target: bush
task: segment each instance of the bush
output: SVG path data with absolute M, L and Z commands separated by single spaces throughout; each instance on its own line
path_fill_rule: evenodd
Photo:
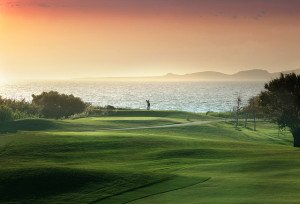
M 0 105 L 5 106 L 11 108 L 15 115 L 14 119 L 29 118 L 35 118 L 39 116 L 40 114 L 40 109 L 35 105 L 31 103 L 25 101 L 24 99 L 19 101 L 10 99 L 5 99 L 0 96 Z
M 54 118 L 56 119 L 65 117 L 69 117 L 72 115 L 76 114 L 81 113 L 85 110 L 86 106 L 86 104 L 79 98 L 72 95 L 60 94 L 59 93 L 54 91 L 49 91 L 51 92 L 43 92 L 42 94 L 38 95 L 32 95 L 33 99 L 32 103 L 40 107 L 42 115 L 47 118 Z
M 110 115 L 117 110 L 116 109 L 114 106 L 108 105 L 104 107 L 94 106 L 89 106 L 86 110 L 86 116 L 106 116 Z
M 0 122 L 6 122 L 14 120 L 14 114 L 12 109 L 6 106 L 2 106 L 4 105 L 0 106 Z

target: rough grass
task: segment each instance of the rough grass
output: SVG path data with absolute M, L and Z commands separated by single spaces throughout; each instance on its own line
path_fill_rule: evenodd
M 277 125 L 265 122 L 259 122 L 257 131 L 250 130 L 253 124 L 249 123 L 249 128 L 240 127 L 236 128 L 231 123 L 219 122 L 193 126 L 113 131 L 100 131 L 109 128 L 122 128 L 183 123 L 189 122 L 186 118 L 187 113 L 167 111 L 160 112 L 130 111 L 124 111 L 115 116 L 96 118 L 86 118 L 75 120 L 22 120 L 0 125 L 1 132 L 0 137 L 0 203 L 138 203 L 297 203 L 300 199 L 300 150 L 292 147 L 292 135 L 287 131 L 278 132 Z M 215 120 L 216 118 L 195 114 L 191 114 L 195 121 L 208 120 Z

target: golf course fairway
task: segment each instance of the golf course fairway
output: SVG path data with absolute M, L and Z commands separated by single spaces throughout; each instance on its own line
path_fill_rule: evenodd
M 245 129 L 243 120 L 238 128 L 223 119 L 206 115 L 172 111 L 119 111 L 111 116 L 103 117 L 94 117 L 69 120 L 54 120 L 36 119 L 20 120 L 0 125 L 0 203 L 130 203 L 134 204 L 159 203 L 294 203 L 300 203 L 300 149 L 294 148 L 292 144 L 292 135 L 287 131 L 278 131 L 277 125 L 267 122 L 259 121 L 257 125 L 257 132 L 252 130 L 253 125 L 250 121 Z

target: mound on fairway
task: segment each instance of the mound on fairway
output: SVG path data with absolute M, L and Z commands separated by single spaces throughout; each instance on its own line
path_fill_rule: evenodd
M 300 199 L 300 151 L 292 146 L 292 135 L 287 131 L 279 132 L 276 125 L 266 122 L 258 122 L 257 131 L 241 127 L 235 128 L 232 124 L 220 121 L 220 119 L 199 114 L 191 114 L 182 112 L 166 111 L 121 111 L 112 116 L 85 118 L 74 120 L 23 120 L 1 125 L 0 144 L 0 203 L 139 203 L 297 203 Z M 253 126 L 250 121 L 248 127 Z M 157 128 L 146 128 L 153 126 Z
M 13 199 L 23 198 L 40 197 L 47 196 L 60 193 L 64 193 L 80 189 L 82 187 L 90 183 L 98 183 L 105 184 L 117 179 L 117 175 L 111 175 L 103 173 L 90 172 L 82 170 L 71 169 L 63 168 L 36 168 L 32 169 L 19 169 L 15 170 L 11 169 L 4 171 L 3 169 L 1 172 L 0 183 L 1 181 L 0 196 L 0 200 Z

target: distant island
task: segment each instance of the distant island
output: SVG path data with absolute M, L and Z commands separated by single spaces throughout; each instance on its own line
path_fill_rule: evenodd
M 234 74 L 225 74 L 221 72 L 209 71 L 198 72 L 187 74 L 180 75 L 178 74 L 169 73 L 165 75 L 161 76 L 138 77 L 99 77 L 83 78 L 78 79 L 80 80 L 88 80 L 111 81 L 267 81 L 274 78 L 278 77 L 282 73 L 293 73 L 300 74 L 300 69 L 291 70 L 279 72 L 271 73 L 266 70 L 260 69 L 253 69 L 251 70 L 241 71 Z

